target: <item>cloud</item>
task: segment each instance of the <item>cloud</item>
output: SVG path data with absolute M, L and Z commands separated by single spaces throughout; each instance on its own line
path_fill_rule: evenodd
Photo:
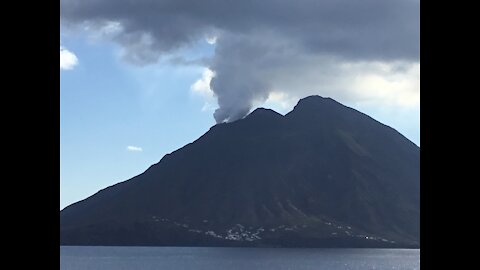
M 193 83 L 190 88 L 193 94 L 197 95 L 203 98 L 204 104 L 201 111 L 215 111 L 216 107 L 215 100 L 215 95 L 210 87 L 210 83 L 215 74 L 211 69 L 205 68 L 202 73 L 202 77 Z
M 288 94 L 284 92 L 270 92 L 268 97 L 264 104 L 260 106 L 262 106 L 268 108 L 270 108 L 282 114 L 285 114 L 292 110 L 298 100 L 298 98 L 297 97 L 293 97 Z
M 64 70 L 70 70 L 74 68 L 78 63 L 78 59 L 75 54 L 61 46 L 60 49 L 60 68 Z
M 410 106 L 418 101 L 417 73 L 416 68 L 419 64 L 419 0 L 365 0 L 361 1 L 343 0 L 266 0 L 224 1 L 216 0 L 194 1 L 162 0 L 157 1 L 139 0 L 134 2 L 126 0 L 81 1 L 77 0 L 61 0 L 61 22 L 66 25 L 88 25 L 92 31 L 103 32 L 114 24 L 114 34 L 105 37 L 122 45 L 125 51 L 124 59 L 139 66 L 154 63 L 179 51 L 196 45 L 205 39 L 215 47 L 215 53 L 205 66 L 216 74 L 210 81 L 210 89 L 214 92 L 219 108 L 213 113 L 217 122 L 232 121 L 242 117 L 254 107 L 267 101 L 272 93 L 283 93 L 285 97 L 295 98 L 310 93 L 333 97 L 340 101 L 371 102 L 378 104 L 385 102 L 399 106 Z
M 197 93 L 205 97 L 210 98 L 208 97 L 213 97 L 214 94 L 210 87 L 210 82 L 213 77 L 214 77 L 214 73 L 211 69 L 205 68 L 202 74 L 202 77 L 193 84 L 191 86 L 191 90 L 195 93 Z
M 214 45 L 216 43 L 217 37 L 215 36 L 210 36 L 212 37 L 208 37 L 206 38 L 206 42 L 211 45 Z
M 140 147 L 136 146 L 128 146 L 126 147 L 127 151 L 138 152 L 140 152 L 144 150 Z

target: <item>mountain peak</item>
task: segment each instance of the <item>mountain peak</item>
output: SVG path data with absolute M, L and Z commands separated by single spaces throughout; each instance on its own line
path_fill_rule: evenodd
M 299 101 L 295 107 L 304 106 L 321 106 L 322 104 L 333 103 L 337 103 L 335 100 L 329 97 L 324 97 L 317 95 L 313 95 L 300 99 Z
M 334 117 L 336 118 L 344 112 L 347 107 L 339 103 L 333 99 L 329 97 L 324 97 L 316 95 L 313 95 L 300 99 L 293 109 L 286 116 L 288 119 L 294 116 L 309 121 L 313 117 L 328 117 L 326 118 Z
M 280 117 L 284 117 L 281 114 L 271 109 L 260 107 L 251 112 L 246 118 L 255 117 L 269 117 L 269 118 L 273 117 L 277 118 Z
M 319 95 L 311 95 L 300 99 L 300 101 L 318 101 L 333 100 L 332 98 L 328 97 L 323 97 Z

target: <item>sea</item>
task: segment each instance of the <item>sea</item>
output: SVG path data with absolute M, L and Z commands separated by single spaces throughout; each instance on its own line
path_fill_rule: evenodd
M 237 270 L 257 269 L 268 270 L 311 270 L 316 269 L 335 270 L 339 269 L 358 270 L 372 269 L 385 270 L 391 269 L 400 270 L 420 270 L 420 249 L 322 249 L 310 248 L 306 249 L 300 248 L 233 248 L 211 247 L 114 247 L 60 246 L 60 270 L 67 270 L 135 270 L 157 270 L 161 269 L 172 270 L 196 269 L 201 270 L 226 270 L 230 269 Z

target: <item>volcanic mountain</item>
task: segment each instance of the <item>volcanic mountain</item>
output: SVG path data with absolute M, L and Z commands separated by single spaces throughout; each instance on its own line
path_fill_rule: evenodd
M 419 248 L 420 206 L 419 147 L 395 130 L 364 114 L 328 98 L 310 96 L 300 100 L 293 110 L 284 116 L 269 109 L 257 109 L 242 119 L 234 122 L 217 124 L 195 141 L 167 155 L 140 175 L 102 190 L 88 198 L 68 206 L 60 212 L 60 245 L 131 245 L 154 246 L 234 246 L 277 247 L 392 247 Z

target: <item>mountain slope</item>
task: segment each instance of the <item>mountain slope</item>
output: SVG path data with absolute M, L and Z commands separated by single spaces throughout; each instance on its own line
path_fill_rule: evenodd
M 61 245 L 142 245 L 237 246 L 360 247 L 419 247 L 419 148 L 395 130 L 376 121 L 368 116 L 328 98 L 311 96 L 301 100 L 290 113 L 284 116 L 268 109 L 257 109 L 242 120 L 216 125 L 194 142 L 164 156 L 160 161 L 138 176 L 100 191 L 94 195 L 61 210 Z

